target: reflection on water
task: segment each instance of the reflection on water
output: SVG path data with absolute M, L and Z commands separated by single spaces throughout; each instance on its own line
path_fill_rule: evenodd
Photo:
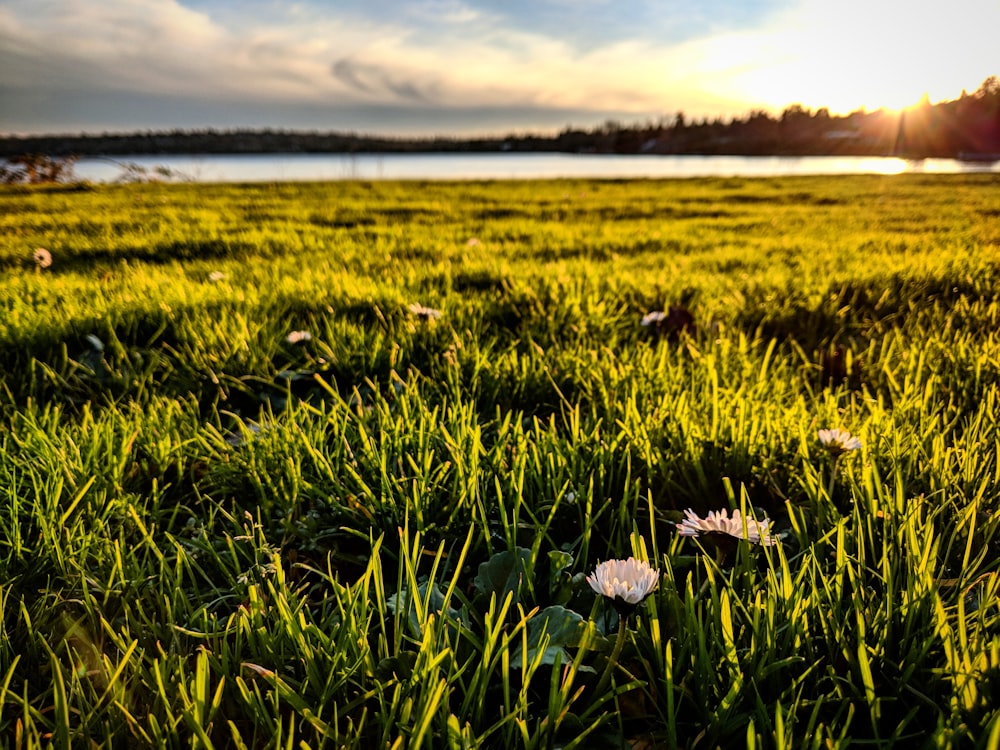
M 568 177 L 591 178 L 667 178 L 671 177 L 815 175 L 824 174 L 870 174 L 1000 172 L 999 162 L 970 162 L 947 159 L 908 160 L 892 157 L 851 157 L 829 156 L 789 157 L 611 155 L 535 153 L 526 154 L 492 153 L 488 154 L 292 154 L 157 156 L 125 157 L 118 159 L 84 158 L 75 163 L 75 171 L 79 178 L 109 183 L 122 178 L 124 162 L 150 171 L 160 166 L 198 182 L 259 182 L 312 180 L 451 179 L 531 179 Z

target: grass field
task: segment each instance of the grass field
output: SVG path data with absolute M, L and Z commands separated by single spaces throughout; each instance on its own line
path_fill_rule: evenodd
M 996 175 L 713 180 L 0 187 L 0 743 L 3 747 L 468 748 L 998 747 L 1000 733 L 1000 181 Z M 633 556 L 657 569 L 659 587 L 627 617 L 585 582 L 598 563 Z M 773 546 L 724 535 L 680 536 L 676 527 L 687 508 L 700 515 L 725 508 L 771 524 Z M 860 438 L 861 448 L 835 456 L 818 440 L 819 429 L 840 427 Z M 645 314 L 672 310 L 659 325 L 640 325 Z

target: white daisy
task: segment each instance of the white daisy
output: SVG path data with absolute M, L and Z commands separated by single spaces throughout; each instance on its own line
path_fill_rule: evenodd
M 49 268 L 52 264 L 52 255 L 46 248 L 37 248 L 33 254 L 33 259 L 36 265 L 40 269 L 44 269 Z
M 429 320 L 435 320 L 440 318 L 443 313 L 439 310 L 423 306 L 422 304 L 414 303 L 407 306 L 410 312 L 418 317 Z
M 695 537 L 707 534 L 718 533 L 765 546 L 778 544 L 778 539 L 771 534 L 771 522 L 768 518 L 761 521 L 749 518 L 744 519 L 739 509 L 735 509 L 730 517 L 728 510 L 710 511 L 703 520 L 690 509 L 685 509 L 685 520 L 677 524 L 678 535 Z
M 833 456 L 838 456 L 846 452 L 860 449 L 862 444 L 859 438 L 850 434 L 847 430 L 840 428 L 832 429 L 819 429 L 818 434 L 819 440 L 825 449 Z
M 617 607 L 621 602 L 631 607 L 639 604 L 657 588 L 661 575 L 646 562 L 631 557 L 626 560 L 611 560 L 598 564 L 593 574 L 585 579 L 595 592 L 615 602 Z

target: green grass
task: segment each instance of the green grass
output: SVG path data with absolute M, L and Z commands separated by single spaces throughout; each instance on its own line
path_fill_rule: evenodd
M 0 746 L 311 748 L 997 747 L 1000 738 L 1000 182 L 995 175 L 696 180 L 120 186 L 0 189 Z M 660 587 L 631 618 L 622 657 L 608 665 L 618 615 L 583 581 L 599 561 L 631 555 L 646 559 L 663 574 Z M 675 533 L 685 509 L 738 508 L 773 520 L 781 545 L 720 547 Z M 644 313 L 672 306 L 691 312 L 693 328 L 658 338 L 638 324 Z M 821 449 L 816 430 L 839 425 L 862 437 L 863 447 L 834 461 Z M 36 270 L 31 255 L 38 246 L 52 251 L 53 267 Z M 411 302 L 442 310 L 438 321 L 412 315 Z M 613 689 L 594 691 L 608 667 Z M 289 344 L 292 331 L 309 331 L 311 340 Z

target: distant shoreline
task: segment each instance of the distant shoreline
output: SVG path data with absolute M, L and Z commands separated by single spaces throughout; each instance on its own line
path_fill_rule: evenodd
M 979 161 L 1000 159 L 1000 127 L 951 129 L 944 138 L 940 130 L 910 127 L 903 116 L 879 111 L 837 118 L 805 114 L 795 118 L 775 119 L 759 113 L 730 123 L 708 122 L 627 128 L 619 126 L 590 131 L 567 130 L 552 136 L 516 135 L 500 138 L 389 138 L 350 134 L 260 130 L 155 132 L 111 134 L 0 136 L 0 159 L 10 160 L 33 154 L 57 158 L 105 157 L 109 158 L 152 157 L 163 155 L 340 154 L 547 153 L 584 154 L 740 156 L 833 156 L 923 158 L 945 158 Z
M 12 159 L 30 155 L 64 158 L 177 155 L 284 154 L 525 153 L 691 155 L 718 156 L 852 156 L 857 157 L 944 158 L 977 161 L 1000 161 L 1000 79 L 989 77 L 975 94 L 935 104 L 928 102 L 900 112 L 880 110 L 832 116 L 824 107 L 814 111 L 793 104 L 777 117 L 761 110 L 728 120 L 689 120 L 679 113 L 670 121 L 632 125 L 611 121 L 590 130 L 568 128 L 554 135 L 513 134 L 501 137 L 388 137 L 353 133 L 259 129 L 145 131 L 131 133 L 15 135 L 0 136 L 0 158 Z
M 983 160 L 986 155 L 963 152 L 914 153 L 900 154 L 874 143 L 838 144 L 835 149 L 827 144 L 771 144 L 767 147 L 752 141 L 702 142 L 685 147 L 665 141 L 646 141 L 646 147 L 629 148 L 626 144 L 610 145 L 599 140 L 567 144 L 564 138 L 529 136 L 498 140 L 389 140 L 344 136 L 331 136 L 333 143 L 323 146 L 298 144 L 295 136 L 288 139 L 251 139 L 254 143 L 248 144 L 245 137 L 221 135 L 216 137 L 188 136 L 153 137 L 126 135 L 122 136 L 37 136 L 0 138 L 0 158 L 9 159 L 29 154 L 68 158 L 114 158 L 172 156 L 274 155 L 313 155 L 442 154 L 535 153 L 647 155 L 738 156 L 868 156 L 914 158 L 932 157 Z
M 1000 161 L 1000 152 L 947 148 L 898 149 L 881 140 L 856 138 L 853 142 L 805 141 L 766 142 L 720 138 L 707 138 L 684 143 L 663 135 L 645 140 L 642 144 L 608 143 L 606 139 L 569 139 L 565 137 L 517 136 L 505 139 L 471 139 L 399 140 L 338 135 L 324 136 L 301 136 L 289 134 L 282 137 L 244 133 L 206 136 L 202 134 L 165 135 L 65 136 L 0 136 L 0 159 L 10 160 L 26 155 L 41 155 L 58 158 L 102 158 L 115 159 L 164 156 L 332 155 L 542 153 L 550 154 L 736 156 L 782 157 L 808 156 L 855 157 L 945 158 L 971 162 Z

